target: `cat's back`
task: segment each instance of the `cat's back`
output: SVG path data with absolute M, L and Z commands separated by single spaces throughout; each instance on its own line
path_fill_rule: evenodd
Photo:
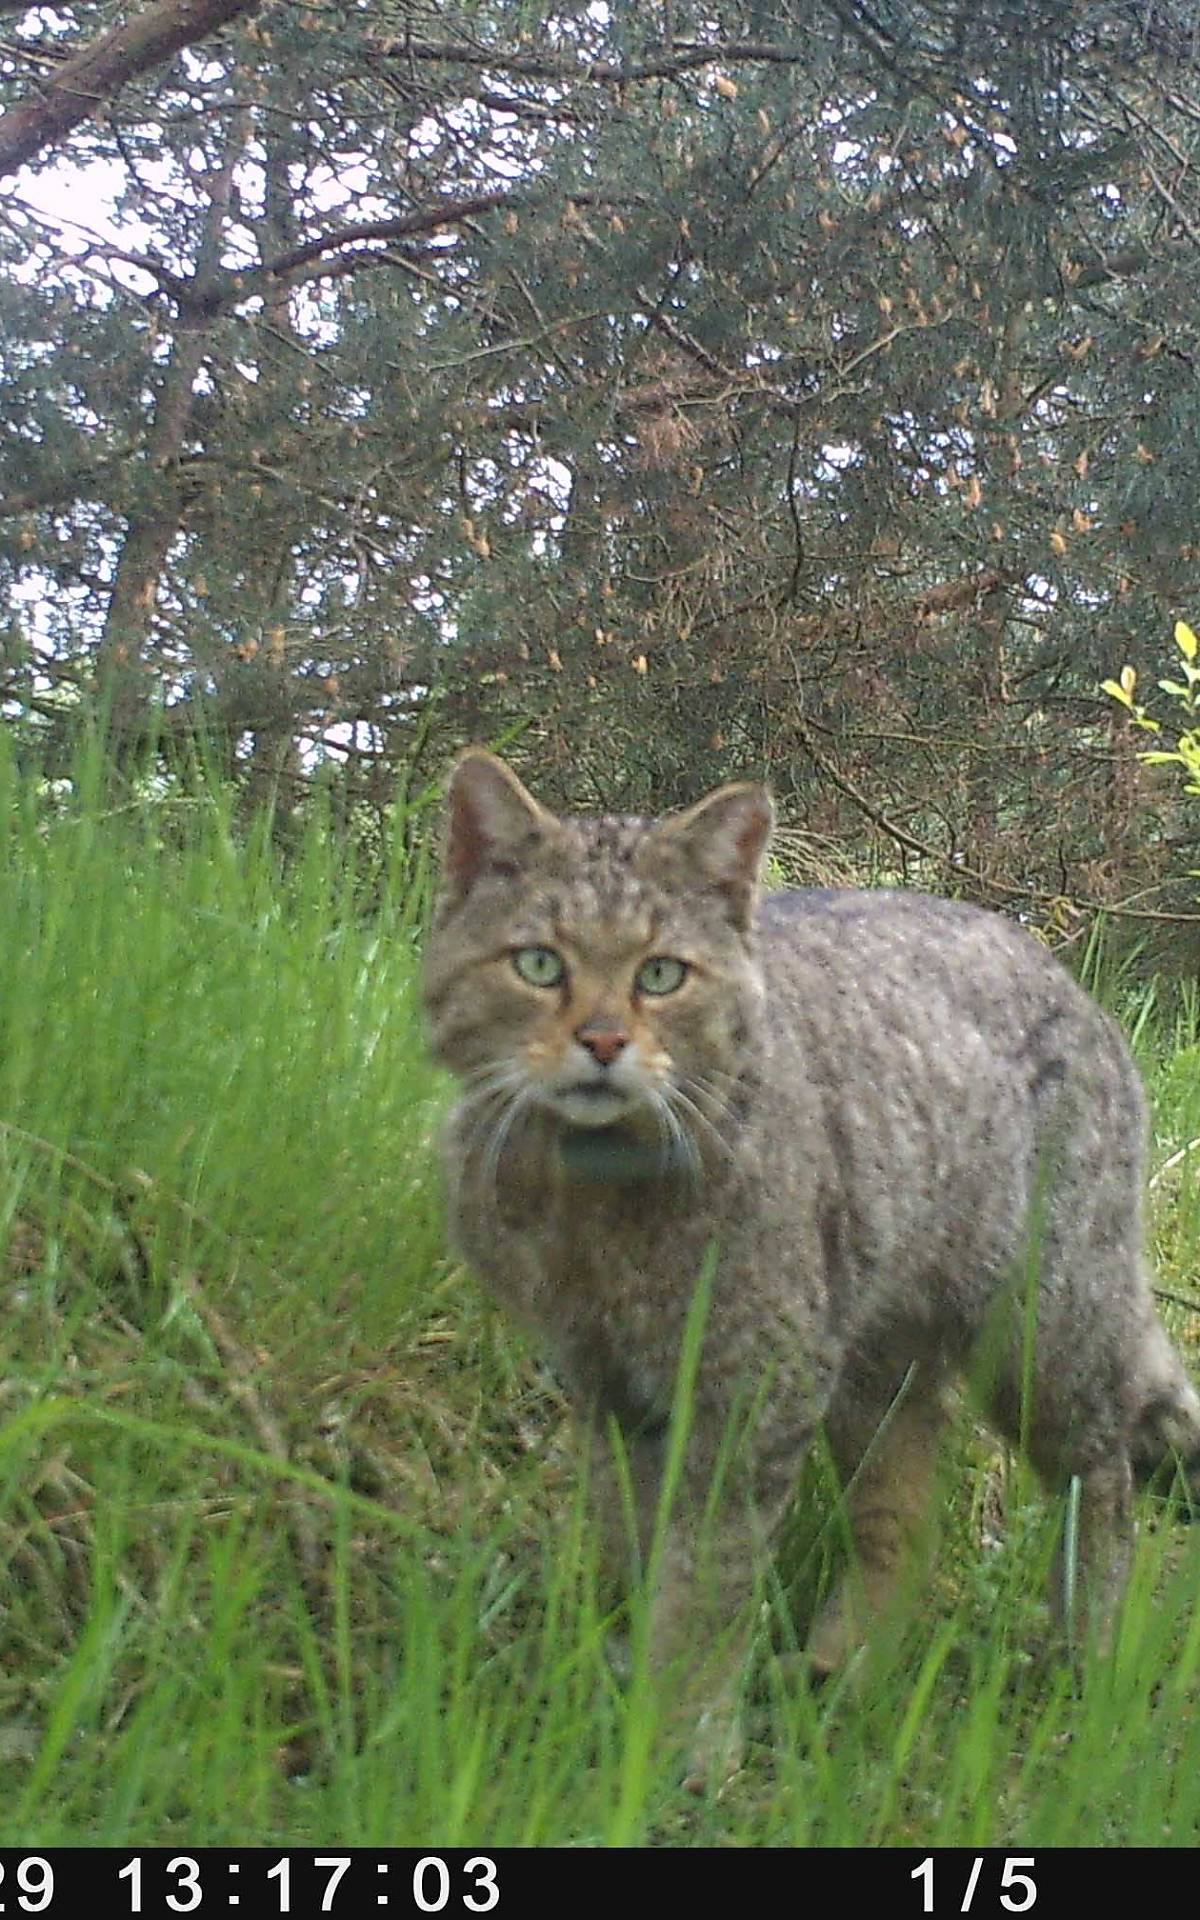
M 984 998 L 1003 1001 L 1015 993 L 1029 994 L 1102 1018 L 1101 1012 L 1048 950 L 1022 927 L 998 914 L 964 903 L 914 891 L 892 889 L 804 888 L 769 892 L 760 903 L 757 931 L 768 979 L 817 970 L 827 975 L 831 987 L 860 991 L 872 988 L 924 998 L 944 994 L 979 1007 Z
M 1058 974 L 1064 971 L 1039 941 L 1014 922 L 997 913 L 966 903 L 914 890 L 890 888 L 806 887 L 765 892 L 759 904 L 758 923 L 760 938 L 772 944 L 809 943 L 815 950 L 828 940 L 904 950 L 954 948 L 980 941 L 1010 952 L 1029 952 Z
M 1119 1029 L 1043 944 L 1012 920 L 977 907 L 917 892 L 814 888 L 771 892 L 761 902 L 758 931 L 771 1026 L 786 1053 L 789 1037 L 810 1059 L 815 1050 L 836 1056 L 842 1075 L 856 1058 L 877 1075 L 933 1073 L 948 1088 L 959 1082 L 978 1091 L 980 1077 L 1022 1081 L 1035 1091 L 1064 1082 L 1102 1084 L 1135 1118 L 1141 1103 L 1136 1072 Z

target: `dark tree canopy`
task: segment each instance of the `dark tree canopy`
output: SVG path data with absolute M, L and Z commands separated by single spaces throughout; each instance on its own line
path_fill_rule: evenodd
M 1189 864 L 1097 682 L 1128 659 L 1152 676 L 1174 618 L 1200 609 L 1196 267 L 1200 256 L 1200 11 L 1172 0 L 934 0 L 564 4 L 330 5 L 191 8 L 192 38 L 153 8 L 162 51 L 110 76 L 101 108 L 61 128 L 44 113 L 58 78 L 110 47 L 117 21 L 109 4 L 8 13 L 0 44 L 0 143 L 37 121 L 31 167 L 10 177 L 0 200 L 4 397 L 0 414 L 0 562 L 9 606 L 0 663 L 10 713 L 53 727 L 66 707 L 102 696 L 123 730 L 183 726 L 200 700 L 242 766 L 295 773 L 332 750 L 377 794 L 420 754 L 431 772 L 459 741 L 512 739 L 552 798 L 627 808 L 679 803 L 730 771 L 768 772 L 790 819 L 841 848 L 882 849 L 888 867 L 1004 900 L 1123 899 Z

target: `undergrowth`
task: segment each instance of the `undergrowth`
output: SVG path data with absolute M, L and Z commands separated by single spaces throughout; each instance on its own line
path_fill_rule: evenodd
M 422 1051 L 416 984 L 425 878 L 399 864 L 365 889 L 351 850 L 314 803 L 298 849 L 281 858 L 267 818 L 245 827 L 221 786 L 197 775 L 184 798 L 109 789 L 99 756 L 83 754 L 73 787 L 56 798 L 0 759 L 0 1268 L 7 1298 L 0 1404 L 0 1844 L 214 1845 L 1195 1844 L 1200 1806 L 1197 1550 L 1166 1508 L 1148 1502 L 1117 1655 L 1078 1674 L 1045 1654 L 1044 1575 L 1062 1519 L 965 1419 L 944 1465 L 943 1550 L 907 1625 L 873 1650 L 868 1671 L 813 1691 L 793 1656 L 839 1542 L 819 1484 L 801 1512 L 768 1602 L 750 1706 L 747 1764 L 719 1798 L 686 1795 L 650 1689 L 629 1687 L 613 1672 L 570 1422 L 551 1377 L 445 1253 L 436 1180 L 435 1135 L 445 1091 Z M 1154 1228 L 1165 1311 L 1192 1356 L 1200 1323 L 1191 1302 L 1200 1229 L 1200 1031 L 1192 1011 L 1093 974 L 1137 1039 L 1156 1105 Z

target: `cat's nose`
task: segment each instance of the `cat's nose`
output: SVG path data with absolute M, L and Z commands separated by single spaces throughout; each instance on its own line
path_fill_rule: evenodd
M 609 1067 L 628 1044 L 628 1035 L 619 1028 L 606 1023 L 588 1022 L 576 1030 L 575 1038 L 603 1066 Z

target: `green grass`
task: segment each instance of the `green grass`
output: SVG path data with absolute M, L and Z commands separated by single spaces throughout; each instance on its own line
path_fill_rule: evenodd
M 904 1629 L 876 1647 L 865 1682 L 810 1691 L 788 1656 L 838 1545 L 837 1517 L 815 1499 L 801 1514 L 756 1676 L 746 1766 L 718 1800 L 686 1795 L 638 1650 L 628 1686 L 613 1678 L 570 1422 L 547 1374 L 444 1253 L 434 1138 L 444 1089 L 423 1058 L 416 998 L 421 878 L 393 870 L 365 908 L 350 854 L 314 813 L 299 853 L 282 866 L 265 827 L 241 832 L 221 791 L 198 780 L 186 799 L 111 802 L 86 755 L 76 793 L 56 809 L 0 763 L 0 1270 L 7 1304 L 0 1395 L 0 1845 L 422 1844 L 1194 1845 L 1200 1808 L 1198 1544 L 1148 1506 L 1116 1657 L 1076 1675 L 1044 1655 L 1043 1577 L 1059 1523 L 1013 1467 L 964 1426 L 945 1465 L 944 1536 L 934 1581 Z M 1157 1167 L 1200 1134 L 1200 1037 L 1194 1011 L 1122 998 L 1112 990 L 1154 1083 Z M 1200 1148 L 1165 1173 L 1154 1195 L 1164 1287 L 1190 1295 L 1200 1234 Z M 1200 1318 L 1167 1307 L 1193 1352 Z

